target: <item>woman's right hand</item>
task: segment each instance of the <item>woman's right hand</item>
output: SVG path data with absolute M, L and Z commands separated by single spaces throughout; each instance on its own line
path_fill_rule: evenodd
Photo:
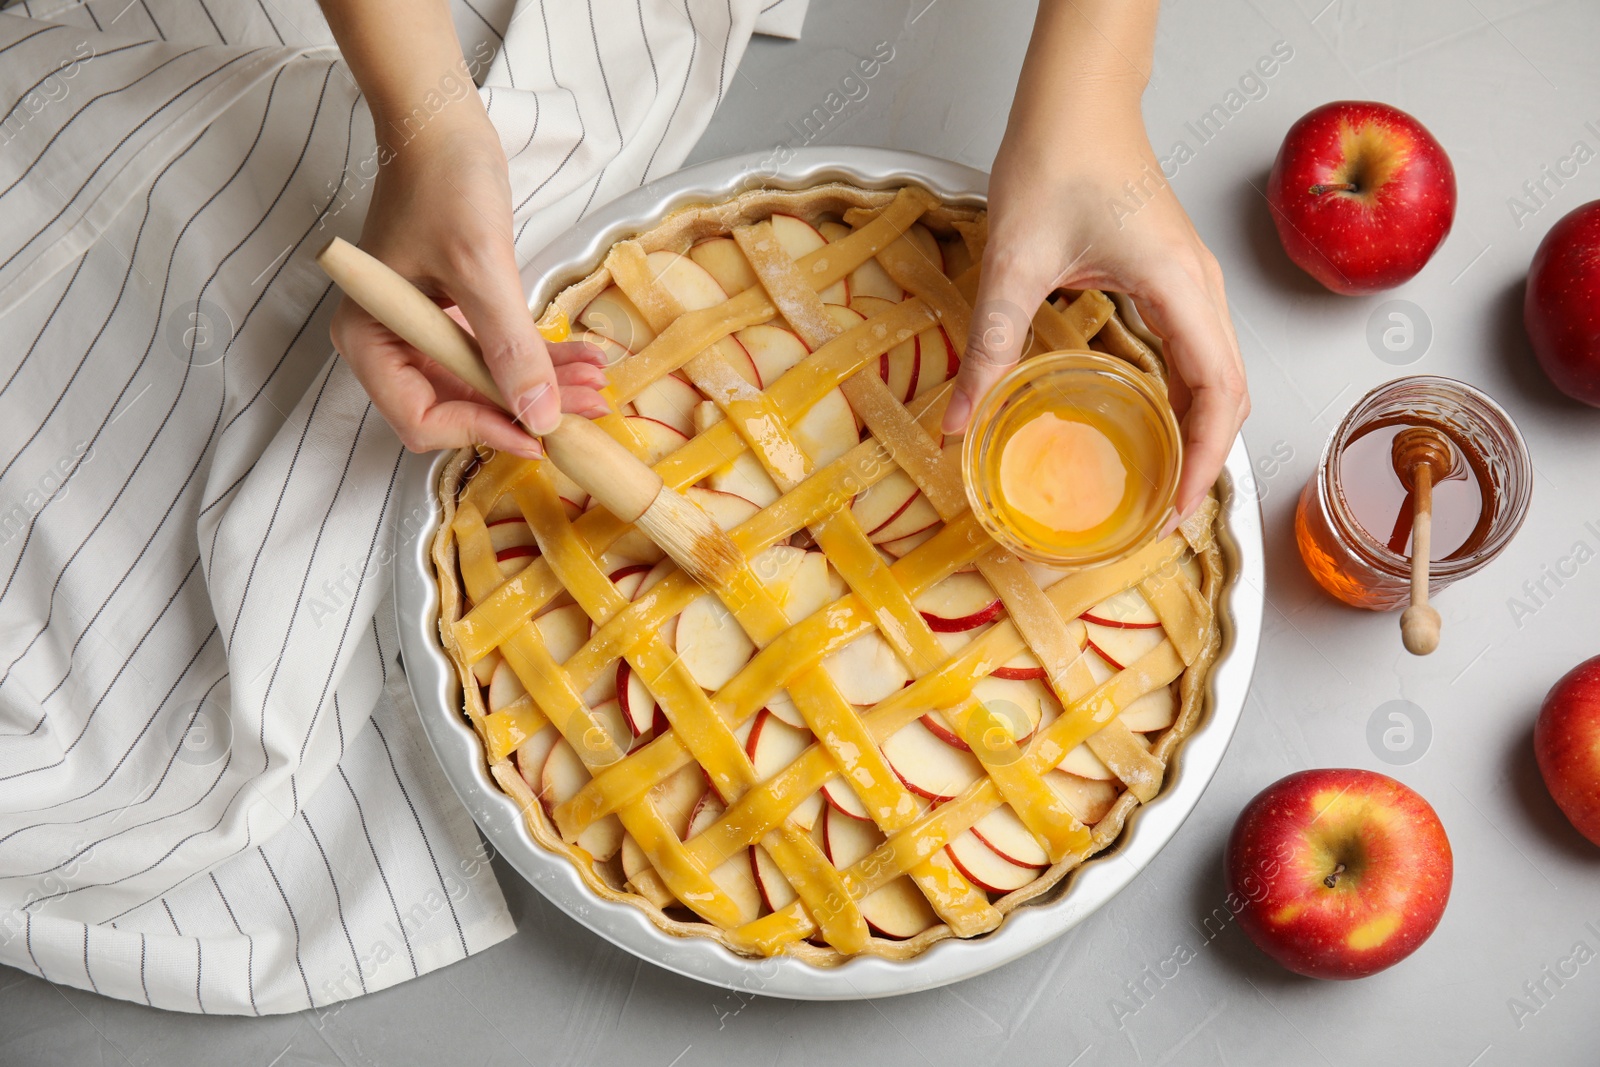
M 538 333 L 523 294 L 514 254 L 508 167 L 496 133 L 475 92 L 437 112 L 381 166 L 359 244 L 442 305 L 476 337 L 492 376 L 515 414 L 515 419 L 375 320 L 347 297 L 332 318 L 331 337 L 378 409 L 408 449 L 421 452 L 480 443 L 530 459 L 543 454 L 534 435 L 554 429 L 562 410 L 591 417 L 609 410 L 598 391 L 606 384 L 603 353 L 581 342 L 546 343 Z

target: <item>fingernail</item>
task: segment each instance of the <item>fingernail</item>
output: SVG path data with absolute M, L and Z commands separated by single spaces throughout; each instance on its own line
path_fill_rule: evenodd
M 505 450 L 522 458 L 530 460 L 539 460 L 543 458 L 543 452 L 536 442 L 530 440 L 529 444 L 516 447 L 510 447 Z
M 514 404 L 516 418 L 534 434 L 543 434 L 554 430 L 559 423 L 560 413 L 559 398 L 548 382 L 541 383 L 519 397 Z
M 953 434 L 959 432 L 964 426 L 970 413 L 972 404 L 964 392 L 957 390 L 952 394 L 942 421 L 942 428 L 945 433 Z

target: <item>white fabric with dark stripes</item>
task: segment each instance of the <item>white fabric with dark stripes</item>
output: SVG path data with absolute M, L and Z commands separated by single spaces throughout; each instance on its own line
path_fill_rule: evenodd
M 261 1014 L 305 1009 L 398 983 L 492 945 L 514 930 L 481 842 L 428 752 L 399 665 L 388 598 L 392 500 L 401 449 L 326 339 L 336 295 L 310 258 L 334 234 L 355 238 L 366 203 L 375 151 L 370 119 L 312 0 L 26 0 L 0 17 L 0 297 L 0 961 L 63 984 L 182 1011 Z M 805 0 L 455 0 L 454 19 L 511 162 L 519 254 L 524 259 L 589 208 L 679 165 L 719 102 L 764 5 L 775 31 L 796 33 Z

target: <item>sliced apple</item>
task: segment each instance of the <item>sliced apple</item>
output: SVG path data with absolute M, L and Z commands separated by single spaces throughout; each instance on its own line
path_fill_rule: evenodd
M 605 289 L 579 313 L 578 321 L 582 326 L 611 340 L 631 352 L 640 351 L 653 340 L 655 335 L 635 305 L 614 285 Z
M 976 573 L 954 573 L 913 598 L 913 604 L 935 632 L 958 632 L 972 629 L 994 622 L 1004 613 L 1001 600 L 986 580 Z
M 801 728 L 808 728 L 803 716 L 793 701 L 784 690 L 780 689 L 773 694 L 766 702 L 765 709 L 772 712 L 775 716 L 792 727 Z
M 879 543 L 878 547 L 893 559 L 898 559 L 910 553 L 930 539 L 938 532 L 936 525 L 898 539 Z
M 519 517 L 500 520 L 489 524 L 488 528 L 491 544 L 497 554 L 513 547 L 534 547 L 536 552 L 536 541 L 529 525 Z
M 1107 627 L 1085 621 L 1088 642 L 1097 651 L 1117 670 L 1124 669 L 1161 644 L 1165 637 L 1165 630 L 1157 628 L 1133 628 Z
M 1086 826 L 1092 826 L 1103 818 L 1115 802 L 1119 791 L 1117 785 L 1111 782 L 1090 780 L 1059 770 L 1051 770 L 1042 777 L 1058 794 L 1064 803 L 1077 819 Z
M 921 492 L 907 473 L 897 468 L 880 480 L 857 494 L 852 504 L 852 511 L 858 523 L 869 536 L 889 523 L 906 509 Z
M 711 346 L 740 376 L 757 389 L 764 389 L 764 382 L 750 354 L 736 338 L 730 336 L 719 339 Z
M 1058 769 L 1082 778 L 1100 781 L 1113 781 L 1116 776 L 1090 749 L 1086 743 L 1080 743 L 1063 758 L 1058 765 Z
M 855 306 L 863 296 L 897 302 L 904 298 L 904 292 L 875 259 L 869 259 L 848 276 L 851 306 Z M 847 225 L 835 222 L 823 222 L 816 227 L 830 243 L 848 236 L 853 232 Z
M 588 641 L 590 621 L 582 606 L 572 604 L 545 613 L 534 620 L 534 627 L 557 663 L 563 663 L 574 655 Z
M 713 691 L 722 688 L 747 663 L 755 651 L 755 646 L 721 600 L 711 594 L 704 594 L 689 603 L 678 617 L 676 649 L 685 668 L 701 687 Z
M 700 393 L 683 378 L 675 374 L 666 374 L 649 385 L 632 401 L 637 414 L 665 424 L 687 437 L 694 433 L 693 410 L 702 400 Z
M 946 848 L 946 852 L 959 871 L 977 887 L 991 893 L 1007 893 L 1026 886 L 1038 877 L 1038 869 L 1018 865 L 1007 860 L 985 844 L 971 829 L 953 838 Z
M 612 571 L 608 574 L 608 578 L 620 595 L 629 600 L 635 599 L 644 580 L 651 570 L 651 566 L 643 564 L 629 564 Z
M 627 750 L 634 735 L 626 717 L 620 706 L 617 671 L 613 669 L 606 669 L 599 672 L 588 688 L 583 691 L 582 698 L 585 704 L 598 713 L 603 705 L 614 707 L 616 712 L 615 721 L 616 729 L 607 728 L 611 737 L 621 747 Z
M 506 493 L 498 499 L 484 516 L 485 523 L 490 526 L 508 519 L 524 520 L 519 504 L 514 495 Z
M 613 698 L 590 705 L 590 712 L 607 734 L 607 739 L 625 749 L 631 734 L 618 700 Z
M 1047 672 L 1031 652 L 1024 650 L 1011 658 L 1003 665 L 992 672 L 994 677 L 1008 680 L 1027 681 L 1031 680 L 1044 681 L 1048 679 Z
M 752 360 L 762 381 L 769 385 L 777 381 L 782 375 L 805 359 L 809 353 L 801 339 L 790 330 L 769 323 L 750 326 L 738 331 L 734 335 Z
M 763 846 L 757 845 L 749 849 L 752 866 L 752 873 L 766 907 L 773 911 L 786 907 L 798 897 L 795 891 Z
M 907 787 L 918 795 L 935 802 L 946 801 L 953 798 L 984 775 L 983 767 L 974 756 L 940 740 L 921 720 L 915 720 L 884 740 L 882 749 L 891 766 Z
M 828 780 L 822 788 L 822 795 L 831 807 L 849 818 L 870 822 L 872 818 L 852 786 L 841 777 L 837 776 Z
M 1030 736 L 1042 721 L 1059 713 L 1056 700 L 1042 681 L 1008 679 L 991 675 L 976 681 L 971 694 L 998 720 L 1003 724 L 1014 740 L 1020 741 Z
M 916 337 L 912 337 L 898 344 L 879 356 L 879 372 L 891 394 L 903 402 L 908 402 L 915 393 L 919 366 Z M 854 297 L 850 307 L 869 319 L 893 308 L 897 301 L 870 296 Z
M 698 487 L 690 487 L 684 491 L 687 498 L 705 511 L 722 530 L 729 530 L 749 520 L 761 510 L 754 502 L 737 494 Z
M 927 258 L 930 263 L 945 274 L 943 250 L 934 236 L 922 223 L 915 223 L 905 232 L 910 241 Z
M 547 725 L 524 739 L 516 749 L 516 759 L 519 772 L 536 796 L 540 796 L 543 786 L 543 771 L 547 758 L 557 742 L 562 740 L 559 732 L 554 725 Z
M 796 442 L 811 460 L 815 468 L 820 468 L 838 458 L 859 442 L 859 427 L 853 411 L 843 393 L 837 387 L 826 393 L 792 425 L 791 432 Z
M 491 683 L 494 672 L 503 661 L 503 658 L 497 650 L 492 650 L 472 665 L 471 670 L 478 685 L 487 687 Z
M 905 539 L 937 526 L 940 520 L 937 512 L 926 496 L 918 493 L 901 512 L 871 535 L 870 539 L 875 543 L 884 544 Z
M 639 737 L 651 731 L 657 708 L 653 695 L 625 659 L 619 659 L 614 674 L 617 696 L 626 721 L 633 736 Z
M 689 257 L 667 250 L 660 250 L 647 254 L 647 263 L 655 281 L 687 310 L 700 310 L 722 304 L 727 300 L 728 294 L 709 272 Z
M 1097 687 L 1116 675 L 1119 669 L 1111 664 L 1092 646 L 1087 646 L 1083 654 L 1092 680 Z
M 762 897 L 754 875 L 750 858 L 745 853 L 749 850 L 742 850 L 711 872 L 711 878 L 731 899 L 738 910 L 741 923 L 752 921 L 759 915 Z M 689 825 L 688 838 L 692 838 L 715 823 L 725 811 L 725 804 L 709 789 L 702 797 L 693 814 Z
M 814 740 L 809 730 L 799 729 L 789 725 L 767 710 L 759 712 L 746 747 L 758 780 L 765 781 L 789 766 L 811 746 Z M 808 830 L 813 826 L 822 809 L 823 797 L 818 793 L 808 797 L 790 813 L 790 818 Z
M 524 569 L 540 552 L 535 546 L 518 546 L 496 552 L 496 563 L 503 579 L 513 578 Z
M 912 938 L 938 921 L 927 901 L 909 878 L 902 875 L 861 900 L 859 906 L 863 918 L 875 932 L 882 936 L 897 939 Z M 885 839 L 872 823 L 856 820 L 830 807 L 825 820 L 824 850 L 835 867 L 841 870 L 853 865 L 873 852 Z
M 544 763 L 541 779 L 541 797 L 548 810 L 572 797 L 591 779 L 588 771 L 571 746 L 564 738 L 554 745 Z M 615 815 L 609 815 L 590 825 L 577 839 L 577 844 L 598 860 L 604 861 L 615 855 L 621 848 L 623 830 Z
M 1022 867 L 1041 869 L 1049 866 L 1048 853 L 1009 805 L 1003 804 L 975 822 L 971 829 L 972 833 L 1004 860 Z
M 650 790 L 649 797 L 668 825 L 681 841 L 688 838 L 691 819 L 701 798 L 707 794 L 709 787 L 704 771 L 696 764 L 691 763 L 675 772 Z
M 633 596 L 632 600 L 638 600 L 668 576 L 676 568 L 676 564 L 668 559 L 662 559 L 651 566 L 640 583 Z
M 1137 589 L 1129 588 L 1104 600 L 1079 616 L 1084 620 L 1101 626 L 1117 628 L 1153 628 L 1162 625 L 1154 609 Z
M 688 435 L 661 421 L 640 415 L 626 417 L 627 424 L 642 443 L 646 453 L 643 462 L 653 466 L 688 442 Z
M 835 652 L 823 658 L 821 664 L 849 703 L 856 705 L 874 704 L 901 688 L 910 678 L 910 673 L 893 649 L 875 629 L 862 635 Z
M 773 214 L 770 220 L 774 234 L 780 246 L 791 258 L 796 260 L 825 245 L 828 241 L 816 228 L 795 216 L 784 214 Z M 848 304 L 849 291 L 846 283 L 842 280 L 820 291 L 819 295 L 824 303 L 840 305 Z
M 746 450 L 739 453 L 732 462 L 712 471 L 708 478 L 709 487 L 713 490 L 733 494 L 748 500 L 760 507 L 769 506 L 780 498 L 781 492 L 763 467 L 760 461 L 752 451 Z
M 1118 718 L 1129 729 L 1138 733 L 1148 733 L 1168 728 L 1174 723 L 1178 707 L 1178 700 L 1171 686 L 1166 686 L 1137 698 L 1121 711 Z
M 736 242 L 731 237 L 715 237 L 699 241 L 687 251 L 689 258 L 711 275 L 730 297 L 756 284 L 758 279 Z
M 844 582 L 832 568 L 823 552 L 806 550 L 799 559 L 786 583 L 775 591 L 782 612 L 791 625 L 796 624 L 825 607 L 845 593 Z
M 917 358 L 917 372 L 912 394 L 907 397 L 908 401 L 943 384 L 950 379 L 955 377 L 959 370 L 959 359 L 955 347 L 941 324 L 922 332 L 916 337 Z

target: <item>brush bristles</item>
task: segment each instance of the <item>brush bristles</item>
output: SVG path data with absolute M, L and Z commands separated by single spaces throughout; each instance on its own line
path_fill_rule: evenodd
M 744 561 L 738 549 L 707 513 L 670 488 L 663 488 L 657 498 L 635 522 L 659 547 L 701 585 L 714 589 L 728 582 Z

